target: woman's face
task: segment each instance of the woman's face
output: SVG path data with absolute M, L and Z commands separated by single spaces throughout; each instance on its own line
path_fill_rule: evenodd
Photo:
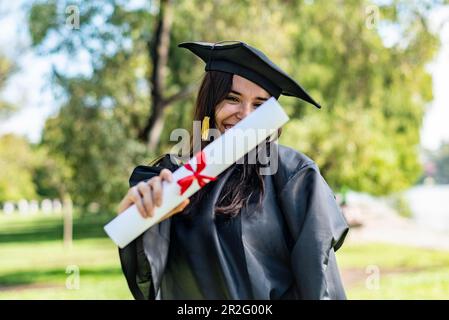
M 247 79 L 237 75 L 233 75 L 233 82 L 231 91 L 227 96 L 217 107 L 215 113 L 215 118 L 217 129 L 222 133 L 244 118 L 253 111 L 265 101 L 271 97 L 269 93 L 261 87 Z

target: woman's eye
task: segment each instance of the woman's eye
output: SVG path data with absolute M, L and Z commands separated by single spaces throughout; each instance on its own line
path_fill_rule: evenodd
M 234 102 L 238 102 L 238 98 L 232 96 L 228 96 L 226 99 Z

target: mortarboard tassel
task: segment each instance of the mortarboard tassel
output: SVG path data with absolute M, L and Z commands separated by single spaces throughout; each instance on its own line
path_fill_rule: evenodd
M 202 136 L 201 136 L 204 141 L 208 139 L 209 123 L 209 119 L 211 119 L 207 116 L 206 115 L 203 119 L 201 128 L 202 132 Z

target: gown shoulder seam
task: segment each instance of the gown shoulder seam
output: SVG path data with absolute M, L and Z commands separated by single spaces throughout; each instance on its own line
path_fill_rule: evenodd
M 314 169 L 318 174 L 319 172 L 315 162 L 311 160 L 311 161 L 306 162 L 301 164 L 302 165 L 297 167 L 297 168 L 287 179 L 281 190 L 280 194 L 282 194 L 285 189 L 288 185 L 294 178 L 300 174 L 305 170 L 309 168 L 310 168 Z

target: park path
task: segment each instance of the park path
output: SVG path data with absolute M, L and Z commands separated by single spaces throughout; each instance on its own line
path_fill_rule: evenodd
M 359 227 L 352 227 L 349 232 L 347 239 L 347 243 L 356 243 L 381 242 L 412 246 L 437 249 L 449 250 L 449 232 L 439 231 L 418 223 L 411 219 L 399 216 L 393 209 L 380 203 L 374 206 L 372 205 L 367 206 L 359 205 L 348 209 L 349 215 L 355 217 L 363 224 Z

